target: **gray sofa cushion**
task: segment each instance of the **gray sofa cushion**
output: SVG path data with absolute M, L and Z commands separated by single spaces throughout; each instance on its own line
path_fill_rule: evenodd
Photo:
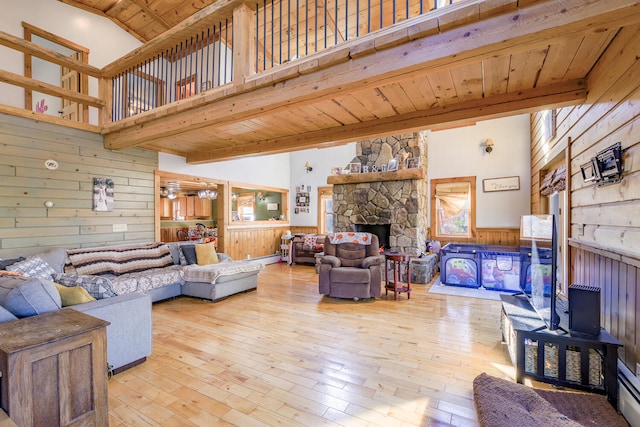
M 52 282 L 44 279 L 33 277 L 26 277 L 0 276 L 0 304 L 17 317 L 26 317 L 57 310 L 61 308 L 61 299 L 59 293 Z
M 6 309 L 4 307 L 0 306 L 0 323 L 12 320 L 16 320 L 18 318 Z

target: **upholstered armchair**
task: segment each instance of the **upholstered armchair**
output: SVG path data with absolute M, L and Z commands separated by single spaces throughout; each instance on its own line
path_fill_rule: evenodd
M 320 259 L 319 280 L 319 293 L 333 297 L 355 299 L 369 298 L 381 296 L 382 278 L 384 267 L 384 256 L 380 255 L 379 250 L 378 237 L 370 233 L 349 233 L 345 232 L 329 234 L 325 239 L 324 246 L 324 256 Z

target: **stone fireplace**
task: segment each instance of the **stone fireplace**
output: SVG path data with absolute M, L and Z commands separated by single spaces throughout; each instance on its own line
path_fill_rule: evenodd
M 356 157 L 351 162 L 361 164 L 366 173 L 330 177 L 328 182 L 333 184 L 334 225 L 335 231 L 356 231 L 356 224 L 369 225 L 389 225 L 388 250 L 419 255 L 426 251 L 426 245 L 428 226 L 425 137 L 421 132 L 414 133 L 362 141 L 358 143 Z M 391 158 L 399 160 L 399 170 L 382 172 L 382 165 L 387 165 Z M 406 158 L 419 159 L 420 165 L 417 169 L 405 169 Z

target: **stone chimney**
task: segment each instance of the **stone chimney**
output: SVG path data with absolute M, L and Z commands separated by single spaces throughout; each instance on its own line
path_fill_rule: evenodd
M 362 182 L 333 184 L 334 224 L 335 231 L 355 231 L 356 224 L 371 225 L 389 225 L 389 251 L 402 252 L 418 255 L 426 251 L 426 243 L 428 227 L 426 165 L 426 137 L 422 132 L 361 141 L 357 144 L 357 154 L 351 163 L 359 163 L 370 172 L 363 174 L 369 182 Z M 425 171 L 420 179 L 405 179 L 406 158 L 414 162 L 419 161 L 419 167 Z M 387 165 L 390 159 L 397 159 L 399 163 L 398 172 L 382 172 L 382 166 Z

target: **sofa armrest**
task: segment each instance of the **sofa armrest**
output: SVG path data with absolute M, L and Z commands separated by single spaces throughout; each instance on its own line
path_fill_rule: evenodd
M 341 262 L 340 259 L 334 256 L 330 255 L 325 255 L 319 259 L 321 264 L 326 264 L 330 265 L 334 268 L 337 268 L 341 266 Z
M 111 323 L 107 328 L 107 361 L 116 369 L 149 356 L 152 350 L 152 317 L 151 298 L 148 294 L 131 293 L 109 298 L 102 299 L 87 303 L 72 306 L 64 309 L 74 309 Z
M 385 260 L 384 256 L 380 255 L 376 256 L 370 256 L 365 258 L 362 263 L 362 268 L 370 268 L 371 266 L 378 265 L 382 265 L 385 261 Z

